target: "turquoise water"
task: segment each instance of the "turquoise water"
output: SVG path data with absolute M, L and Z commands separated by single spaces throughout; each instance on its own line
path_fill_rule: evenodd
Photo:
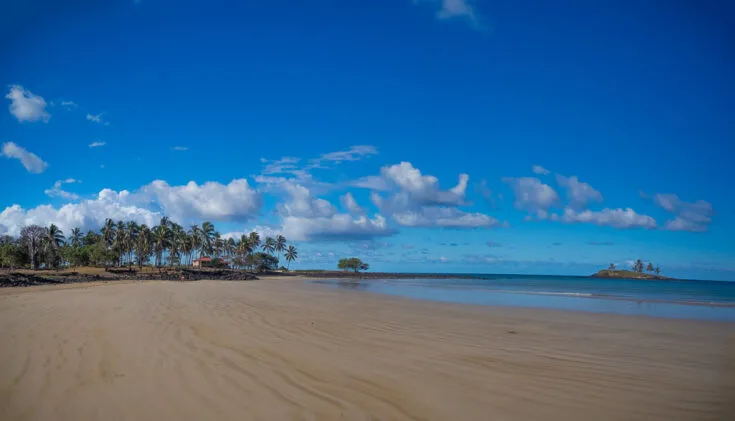
M 701 281 L 654 281 L 623 279 L 605 279 L 581 277 L 512 275 L 474 275 L 469 279 L 454 278 L 446 279 L 385 279 L 353 280 L 320 280 L 312 282 L 338 288 L 345 288 L 419 299 L 496 306 L 512 306 L 531 307 L 676 318 L 735 321 L 735 282 Z

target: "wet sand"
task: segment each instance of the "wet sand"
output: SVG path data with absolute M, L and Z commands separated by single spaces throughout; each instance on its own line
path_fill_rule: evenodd
M 514 308 L 495 308 L 419 301 L 305 284 L 299 280 L 266 279 L 258 281 L 138 282 L 4 290 L 0 296 L 0 420 L 356 420 L 377 419 L 416 420 L 735 420 L 735 324 Z

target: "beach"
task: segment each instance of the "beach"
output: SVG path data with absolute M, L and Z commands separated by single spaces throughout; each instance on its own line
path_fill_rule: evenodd
M 735 420 L 735 323 L 432 302 L 325 287 L 292 277 L 242 281 L 139 281 L 5 289 L 0 294 L 0 420 L 371 420 Z

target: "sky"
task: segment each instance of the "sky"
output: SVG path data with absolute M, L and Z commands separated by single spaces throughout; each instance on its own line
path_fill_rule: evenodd
M 282 233 L 301 250 L 295 268 L 336 268 L 337 259 L 357 255 L 377 270 L 413 272 L 567 274 L 586 275 L 612 263 L 624 268 L 637 257 L 660 266 L 664 275 L 700 279 L 735 280 L 735 165 L 735 3 L 731 1 L 680 1 L 584 0 L 551 2 L 471 0 L 320 0 L 309 2 L 120 0 L 67 2 L 33 0 L 0 3 L 0 14 L 7 17 L 0 28 L 0 156 L 0 234 L 16 235 L 24 224 L 97 229 L 107 217 L 155 225 L 163 214 L 185 226 L 210 220 L 225 237 L 256 230 L 267 236 Z

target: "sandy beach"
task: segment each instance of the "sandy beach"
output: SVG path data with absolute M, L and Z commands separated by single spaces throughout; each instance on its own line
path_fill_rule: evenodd
M 418 301 L 307 284 L 297 279 L 266 279 L 257 281 L 137 282 L 9 289 L 0 292 L 0 420 L 425 420 L 735 420 L 735 324 L 515 308 L 485 307 Z

